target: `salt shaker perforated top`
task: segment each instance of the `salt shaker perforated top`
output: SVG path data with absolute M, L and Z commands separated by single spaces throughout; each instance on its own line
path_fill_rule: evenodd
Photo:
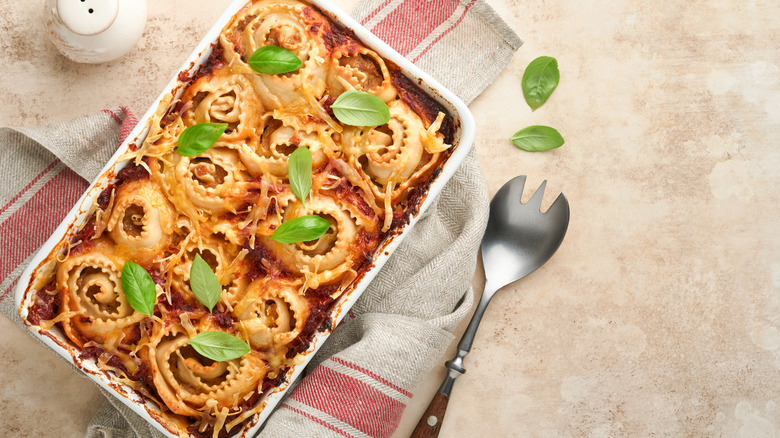
M 45 25 L 50 39 L 62 54 L 74 61 L 82 63 L 99 63 L 114 60 L 129 52 L 136 44 L 143 32 L 147 18 L 146 7 L 146 0 L 46 0 L 44 14 Z

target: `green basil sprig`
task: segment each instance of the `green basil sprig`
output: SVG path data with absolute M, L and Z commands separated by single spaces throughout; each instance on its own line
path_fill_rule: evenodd
M 560 75 L 556 58 L 545 56 L 541 56 L 532 61 L 528 66 L 525 71 L 522 78 L 522 88 L 525 99 L 532 110 L 536 110 L 545 103 L 556 88 L 560 79 Z
M 153 313 L 157 295 L 155 284 L 149 273 L 141 266 L 131 261 L 126 261 L 122 269 L 121 278 L 122 287 L 129 303 L 133 309 L 148 316 L 152 316 Z
M 274 232 L 270 238 L 279 242 L 289 244 L 304 242 L 317 239 L 323 236 L 332 225 L 329 221 L 317 215 L 308 215 L 295 218 L 282 223 Z
M 547 126 L 533 125 L 520 130 L 509 139 L 519 148 L 528 151 L 543 151 L 557 148 L 564 144 L 564 140 L 560 133 L 555 129 Z
M 244 341 L 234 336 L 224 332 L 216 331 L 207 331 L 198 334 L 189 340 L 191 346 L 201 355 L 215 361 L 221 362 L 240 358 L 251 350 L 248 344 Z
M 288 162 L 288 177 L 291 188 L 293 192 L 302 202 L 305 207 L 305 200 L 311 190 L 312 182 L 312 156 L 310 151 L 307 147 L 301 146 L 296 149 L 289 157 Z
M 218 279 L 206 261 L 197 253 L 192 262 L 190 272 L 190 286 L 196 298 L 212 312 L 221 295 L 222 289 Z
M 386 103 L 377 97 L 369 93 L 355 90 L 349 90 L 339 96 L 331 106 L 334 114 L 339 121 L 347 125 L 356 126 L 378 126 L 386 124 L 390 118 L 389 108 Z
M 182 155 L 192 157 L 200 154 L 204 152 L 216 143 L 228 127 L 228 123 L 200 123 L 195 125 L 185 128 L 178 138 L 177 152 Z
M 285 48 L 272 45 L 268 45 L 259 48 L 251 55 L 248 61 L 249 66 L 255 71 L 262 74 L 273 75 L 286 73 L 294 71 L 301 67 L 302 63 L 298 56 L 291 51 Z

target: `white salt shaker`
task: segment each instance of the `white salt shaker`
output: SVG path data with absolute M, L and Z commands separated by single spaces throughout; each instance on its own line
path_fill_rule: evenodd
M 146 0 L 45 0 L 44 20 L 48 35 L 60 52 L 75 62 L 84 63 L 98 63 L 110 61 L 119 58 L 133 48 L 142 35 L 147 18 Z

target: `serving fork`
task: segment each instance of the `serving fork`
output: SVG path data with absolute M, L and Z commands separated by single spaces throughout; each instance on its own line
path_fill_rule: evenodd
M 464 373 L 463 360 L 471 349 L 478 326 L 490 301 L 499 289 L 530 274 L 544 264 L 559 248 L 568 227 L 570 211 L 566 196 L 562 192 L 546 212 L 541 213 L 541 204 L 546 184 L 546 179 L 524 205 L 521 201 L 526 176 L 518 176 L 503 185 L 491 201 L 488 223 L 481 245 L 481 250 L 486 279 L 484 291 L 472 318 L 458 345 L 455 358 L 445 362 L 449 372 L 412 434 L 412 438 L 434 437 L 438 436 L 455 379 Z

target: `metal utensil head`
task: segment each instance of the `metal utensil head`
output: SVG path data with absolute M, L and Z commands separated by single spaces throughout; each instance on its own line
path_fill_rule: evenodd
M 490 204 L 490 212 L 486 231 L 482 241 L 481 250 L 487 281 L 493 284 L 497 289 L 515 281 L 531 273 L 544 264 L 558 249 L 566 233 L 570 214 L 568 202 L 564 194 L 560 194 L 545 213 L 541 213 L 541 203 L 546 183 L 546 179 L 540 186 L 527 203 L 523 204 L 521 198 L 526 180 L 526 176 L 519 176 L 506 183 L 496 194 Z

